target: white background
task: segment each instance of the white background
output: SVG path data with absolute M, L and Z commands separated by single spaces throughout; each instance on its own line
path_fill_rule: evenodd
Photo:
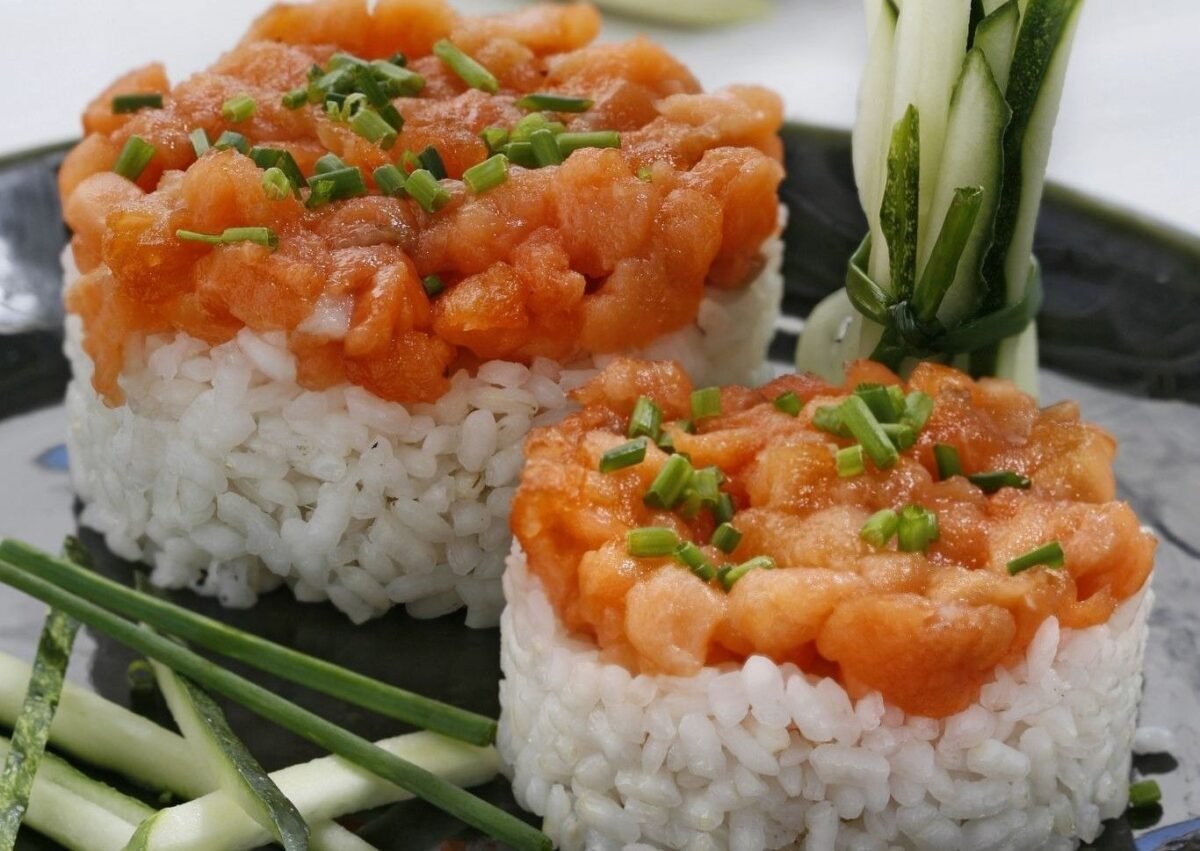
M 1195 0 L 1086 0 L 1050 166 L 1051 178 L 1128 205 L 1195 232 L 1200 232 L 1200 119 L 1200 3 Z M 157 59 L 164 60 L 173 81 L 206 65 L 237 39 L 251 19 L 269 3 L 259 0 L 86 0 L 0 0 L 5 43 L 0 59 L 0 153 L 78 135 L 78 117 L 85 103 L 123 70 Z M 853 117 L 854 97 L 865 44 L 860 3 L 855 0 L 776 0 L 771 18 L 731 28 L 708 31 L 667 30 L 613 19 L 605 26 L 604 39 L 625 38 L 641 30 L 669 45 L 709 87 L 736 81 L 768 83 L 784 95 L 790 118 L 848 127 Z M 462 11 L 514 8 L 519 0 L 457 0 Z

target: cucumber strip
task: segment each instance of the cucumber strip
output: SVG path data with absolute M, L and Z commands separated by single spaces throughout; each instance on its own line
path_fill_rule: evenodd
M 154 810 L 143 802 L 85 774 L 52 753 L 45 753 L 37 777 L 46 780 L 85 800 L 103 808 L 133 826 L 153 814 Z M 0 738 L 0 746 L 7 750 L 9 740 Z
M 228 794 L 247 815 L 269 830 L 273 838 L 287 851 L 306 851 L 310 842 L 308 825 L 295 807 L 269 778 L 265 771 L 229 726 L 223 712 L 206 692 L 160 663 L 151 661 L 159 687 L 180 730 L 207 767 L 217 786 Z
M 796 367 L 799 372 L 811 372 L 832 384 L 839 385 L 845 380 L 844 371 L 847 362 L 863 357 L 874 349 L 883 333 L 881 325 L 866 319 L 853 307 L 846 289 L 842 288 L 829 295 L 816 306 L 805 320 L 795 357 Z
M 596 5 L 608 12 L 669 25 L 703 27 L 734 23 L 745 20 L 763 17 L 770 12 L 770 4 L 765 0 L 738 0 L 734 2 L 727 0 L 658 0 L 648 3 L 643 0 L 596 0 Z
M 46 617 L 23 706 L 13 726 L 13 732 L 0 781 L 0 850 L 9 851 L 15 846 L 17 834 L 27 809 L 34 780 L 50 734 L 51 725 L 60 699 L 65 674 L 79 624 L 65 613 L 51 608 Z
M 983 196 L 983 186 L 958 188 L 954 195 L 925 268 L 914 292 L 912 303 L 918 319 L 927 323 L 934 320 L 949 287 L 953 283 L 962 258 L 973 231 L 981 207 Z
M 920 117 L 916 108 L 910 105 L 893 130 L 887 160 L 887 174 L 880 213 L 881 227 L 888 246 L 891 290 L 898 300 L 908 298 L 914 289 L 916 275 L 919 194 L 920 188 Z
M 998 88 L 1002 92 L 1006 91 L 1020 20 L 1020 13 L 1016 0 L 1009 0 L 986 16 L 976 27 L 974 46 L 983 51 Z
M 314 851 L 379 851 L 375 847 L 337 823 L 332 821 L 312 827 L 310 839 L 310 848 Z
M 890 131 L 885 120 L 890 110 L 879 106 L 890 98 L 892 55 L 897 19 L 895 10 L 882 0 L 865 0 L 870 37 L 866 67 L 858 95 L 857 116 L 852 132 L 852 147 L 853 165 L 860 202 L 867 216 L 870 232 L 875 244 L 886 245 L 879 224 L 879 208 L 885 176 L 885 135 Z

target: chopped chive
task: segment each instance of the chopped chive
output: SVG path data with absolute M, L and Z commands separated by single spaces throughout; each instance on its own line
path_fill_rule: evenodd
M 508 143 L 504 148 L 503 152 L 508 158 L 512 164 L 532 169 L 539 168 L 539 163 L 534 153 L 532 143 L 526 141 L 520 142 L 514 141 Z
M 213 149 L 220 150 L 234 149 L 243 154 L 247 154 L 250 147 L 246 137 L 240 133 L 234 131 L 226 130 L 221 133 L 213 144 Z
M 517 100 L 515 104 L 518 108 L 529 110 L 544 110 L 556 112 L 579 113 L 591 108 L 594 102 L 592 99 L 551 93 L 530 93 Z
M 688 434 L 695 434 L 696 432 L 695 424 L 693 420 L 689 418 L 690 419 L 682 419 L 675 422 L 676 427 Z
M 140 176 L 156 152 L 155 146 L 136 135 L 131 135 L 124 145 L 113 166 L 114 172 L 132 181 L 136 181 Z
M 898 385 L 890 384 L 885 386 L 891 400 L 893 409 L 897 412 L 897 417 L 902 417 L 905 410 L 906 397 L 902 387 Z
M 661 430 L 655 442 L 658 447 L 669 454 L 675 452 L 676 448 L 671 434 L 665 430 Z
M 770 570 L 776 567 L 774 560 L 767 556 L 757 556 L 746 561 L 719 574 L 719 579 L 726 590 L 731 590 L 734 584 L 751 571 L 757 569 Z
M 312 84 L 322 95 L 335 94 L 348 94 L 353 91 L 356 80 L 356 76 L 353 67 L 345 65 L 332 69 L 318 77 Z M 310 98 L 313 96 L 310 89 Z
M 693 469 L 689 460 L 679 453 L 669 457 L 660 470 L 643 499 L 644 503 L 651 508 L 669 509 L 674 507 L 683 497 L 693 475 Z
M 330 56 L 327 64 L 330 69 L 335 69 L 347 66 L 365 66 L 367 61 L 350 53 L 343 51 L 338 51 Z
M 273 166 L 265 170 L 262 177 L 262 185 L 265 193 L 270 200 L 278 201 L 286 198 L 292 193 L 292 184 L 281 169 Z
M 161 109 L 163 105 L 163 94 L 155 92 L 148 92 L 144 93 L 130 93 L 113 96 L 110 110 L 115 114 L 135 113 L 144 108 Z
M 407 177 L 405 188 L 409 195 L 428 213 L 433 213 L 441 209 L 451 198 L 449 192 L 445 190 L 427 169 L 418 169 Z
M 631 414 L 627 431 L 627 436 L 631 437 L 646 436 L 653 440 L 657 440 L 661 432 L 662 412 L 658 405 L 646 396 L 638 396 Z
M 904 451 L 910 448 L 915 444 L 916 434 L 912 427 L 903 423 L 890 423 L 882 423 L 882 428 L 898 451 Z
M 583 148 L 621 148 L 621 136 L 617 131 L 607 130 L 601 131 L 577 132 L 564 132 L 557 135 L 556 139 L 560 152 L 564 158 L 576 150 Z
M 893 509 L 883 509 L 872 515 L 860 529 L 860 539 L 877 548 L 884 548 L 897 533 L 900 523 L 899 515 Z
M 645 457 L 647 445 L 645 440 L 640 438 L 631 440 L 607 450 L 601 457 L 598 468 L 600 472 L 606 474 L 641 463 Z
M 320 172 L 312 177 L 309 182 L 312 191 L 307 204 L 310 208 L 318 207 L 325 203 L 363 195 L 368 191 L 361 170 L 356 167 L 346 167 L 330 171 Z
M 529 142 L 538 165 L 542 167 L 561 164 L 563 158 L 557 144 L 555 135 L 548 129 L 543 128 L 532 132 Z
M 289 91 L 282 96 L 281 102 L 284 107 L 291 110 L 299 109 L 308 103 L 308 92 L 306 87 L 299 87 Z
M 894 399 L 888 388 L 881 384 L 861 383 L 853 390 L 854 394 L 863 400 L 880 423 L 897 423 L 903 413 L 903 407 L 895 407 Z
M 384 91 L 391 97 L 408 97 L 417 95 L 424 87 L 425 81 L 422 75 L 412 71 L 393 61 L 377 60 L 371 63 L 371 68 Z
M 295 190 L 307 186 L 307 181 L 291 153 L 285 149 L 255 146 L 248 151 L 248 156 L 261 168 L 267 169 L 274 167 L 282 171 Z
M 314 169 L 317 174 L 321 174 L 339 171 L 349 168 L 348 164 L 338 156 L 332 153 L 327 153 L 318 159 L 314 165 Z
M 716 574 L 716 567 L 696 544 L 689 541 L 680 543 L 673 553 L 676 559 L 691 570 L 694 574 L 704 581 L 710 581 Z
M 377 108 L 379 114 L 397 133 L 404 128 L 404 118 L 390 102 Z
M 270 228 L 257 226 L 227 228 L 220 234 L 209 234 L 183 229 L 176 230 L 176 238 L 185 241 L 200 242 L 213 245 L 225 245 L 243 242 L 249 242 L 273 249 L 278 246 L 278 237 Z
M 647 165 L 643 165 L 638 168 L 636 174 L 638 179 L 644 182 L 652 182 L 653 170 L 651 166 Z
M 432 297 L 441 293 L 444 289 L 444 284 L 440 277 L 434 273 L 423 277 L 422 282 L 423 287 L 428 297 Z
M 239 123 L 249 119 L 255 114 L 257 107 L 255 100 L 247 94 L 241 93 L 223 102 L 221 109 L 222 116 L 227 120 L 233 123 Z
M 539 130 L 544 129 L 549 131 L 556 136 L 565 131 L 565 125 L 561 122 L 547 118 L 543 113 L 535 112 L 522 117 L 514 126 L 510 134 L 510 140 L 516 142 L 529 142 L 533 134 Z
M 358 93 L 364 95 L 371 106 L 377 109 L 391 104 L 389 95 L 381 83 L 373 69 L 364 62 L 354 67 L 355 79 L 355 87 Z
M 437 149 L 432 145 L 428 145 L 421 151 L 416 156 L 419 166 L 429 171 L 435 179 L 442 180 L 447 178 L 447 172 L 443 161 Z
M 397 196 L 404 194 L 406 178 L 400 170 L 393 164 L 387 164 L 374 170 L 373 179 L 377 186 L 384 195 Z
M 1042 566 L 1053 569 L 1063 567 L 1065 562 L 1065 555 L 1060 543 L 1054 540 L 1035 548 L 1007 562 L 1007 570 L 1010 575 L 1016 575 L 1033 567 Z
M 821 406 L 814 411 L 812 421 L 813 427 L 839 437 L 851 437 L 850 433 L 843 421 L 841 414 L 836 406 Z
M 691 485 L 691 490 L 694 495 L 699 507 L 715 507 L 720 497 L 719 485 L 722 479 L 720 472 L 716 467 L 709 466 L 695 471 Z
M 500 153 L 507 144 L 509 140 L 509 133 L 507 129 L 493 126 L 485 128 L 480 134 L 480 137 L 488 151 L 489 155 Z
M 968 480 L 987 494 L 992 494 L 1003 488 L 1008 487 L 1019 489 L 1028 489 L 1031 485 L 1031 480 L 1027 477 L 1014 471 L 990 471 L 967 475 Z
M 680 542 L 677 533 L 672 529 L 664 527 L 642 527 L 628 531 L 626 536 L 627 550 L 628 554 L 635 557 L 659 557 L 673 555 Z
M 721 411 L 721 399 L 719 387 L 712 386 L 692 391 L 690 399 L 691 411 L 693 420 L 698 420 L 708 417 L 720 415 Z
M 733 553 L 744 535 L 726 520 L 718 525 L 712 534 L 710 541 L 711 545 L 727 554 Z
M 406 149 L 401 156 L 401 164 L 407 175 L 419 169 L 424 168 L 416 153 Z
M 210 149 L 210 145 L 206 131 L 202 128 L 196 128 L 189 133 L 189 138 L 197 158 L 201 157 Z
M 1129 791 L 1129 806 L 1134 808 L 1148 806 L 1161 801 L 1161 789 L 1155 780 L 1147 779 L 1131 784 Z
M 508 158 L 503 154 L 497 154 L 465 170 L 463 174 L 463 181 L 474 194 L 481 194 L 497 187 L 506 182 L 508 178 Z
M 835 460 L 838 477 L 847 478 L 858 476 L 865 472 L 865 461 L 863 447 L 858 444 L 836 450 Z
M 920 432 L 924 427 L 934 408 L 934 402 L 933 398 L 921 391 L 911 391 L 905 398 L 904 411 L 901 417 L 901 421 L 913 428 L 914 432 Z
M 401 51 L 396 51 L 387 61 L 392 64 L 402 68 L 407 67 L 407 56 Z
M 899 457 L 896 449 L 862 397 L 851 395 L 842 401 L 838 409 L 842 421 L 855 439 L 860 443 L 875 465 L 881 469 L 886 469 L 895 465 Z
M 911 504 L 900 510 L 898 517 L 899 521 L 897 529 L 899 550 L 903 552 L 926 552 L 930 543 L 937 540 L 940 534 L 936 514 L 919 505 Z
M 713 518 L 718 524 L 729 523 L 732 519 L 735 512 L 735 508 L 732 497 L 729 493 L 722 492 L 719 497 L 717 503 L 712 510 Z
M 957 475 L 963 475 L 958 451 L 954 446 L 939 443 L 932 447 L 939 480 L 945 480 Z
M 775 398 L 773 405 L 776 409 L 793 417 L 797 417 L 802 409 L 803 403 L 797 394 L 791 391 L 786 391 Z
M 349 122 L 349 126 L 356 134 L 370 142 L 378 145 L 385 150 L 390 149 L 395 143 L 398 135 L 396 129 L 381 117 L 378 112 L 370 108 L 362 108 L 356 112 Z
M 486 68 L 447 39 L 441 39 L 433 45 L 433 53 L 444 63 L 465 83 L 470 87 L 494 94 L 499 91 L 499 82 Z

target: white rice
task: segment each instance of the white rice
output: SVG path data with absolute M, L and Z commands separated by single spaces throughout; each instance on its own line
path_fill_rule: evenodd
M 131 341 L 120 381 L 127 403 L 110 409 L 91 388 L 92 361 L 81 349 L 81 320 L 68 317 L 65 349 L 74 374 L 65 399 L 71 427 L 68 442 L 73 484 L 84 505 L 81 523 L 102 533 L 114 554 L 153 565 L 152 581 L 163 587 L 191 587 L 230 606 L 250 606 L 258 595 L 285 582 L 302 601 L 329 600 L 358 623 L 403 603 L 414 617 L 436 617 L 466 606 L 469 626 L 494 626 L 503 604 L 499 579 L 510 544 L 508 510 L 521 466 L 523 440 L 531 427 L 559 419 L 571 406 L 565 394 L 594 374 L 604 357 L 568 366 L 541 359 L 528 366 L 496 360 L 453 376 L 450 391 L 435 404 L 402 405 L 383 401 L 349 383 L 321 392 L 306 391 L 295 382 L 296 364 L 282 333 L 242 332 L 216 348 L 181 333 Z M 699 383 L 755 383 L 764 379 L 765 359 L 782 295 L 782 243 L 776 238 L 765 247 L 765 269 L 749 287 L 736 292 L 710 291 L 694 324 L 653 343 L 642 356 L 677 359 Z M 324 328 L 344 329 L 348 313 L 326 304 L 316 314 Z M 74 273 L 68 252 L 64 260 L 69 282 Z
M 523 555 L 515 547 L 503 580 L 509 605 L 501 620 L 503 672 L 499 748 L 519 803 L 544 818 L 544 828 L 562 849 L 761 849 L 802 848 L 806 851 L 1069 849 L 1100 834 L 1102 820 L 1118 816 L 1125 808 L 1151 591 L 1145 590 L 1119 607 L 1107 624 L 1081 630 L 1061 630 L 1054 617 L 1042 624 L 1022 661 L 1011 669 L 998 669 L 973 706 L 945 720 L 908 716 L 873 693 L 853 702 L 839 684 L 757 656 L 737 666 L 708 667 L 693 678 L 632 675 L 623 667 L 604 662 L 593 643 L 569 636 L 559 623 L 539 581 L 527 572 Z

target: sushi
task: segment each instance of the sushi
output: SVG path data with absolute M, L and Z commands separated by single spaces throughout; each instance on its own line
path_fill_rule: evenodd
M 620 359 L 573 394 L 583 409 L 532 433 L 512 515 L 516 540 L 504 579 L 500 751 L 520 803 L 544 818 L 545 829 L 562 848 L 1067 849 L 1094 838 L 1126 806 L 1155 543 L 1127 505 L 1116 500 L 1112 467 L 1116 442 L 1068 401 L 1043 408 L 1005 379 L 974 379 L 945 365 L 920 363 L 905 381 L 875 362 L 850 363 L 842 387 L 810 375 L 785 375 L 761 387 L 695 387 L 678 364 Z
M 568 394 L 617 353 L 674 358 L 704 380 L 752 382 L 761 374 L 781 295 L 779 98 L 765 89 L 743 85 L 705 94 L 687 69 L 649 40 L 592 46 L 600 18 L 588 4 L 541 5 L 494 17 L 464 17 L 437 0 L 323 0 L 270 8 L 212 68 L 170 86 L 161 64 L 141 68 L 116 81 L 85 110 L 83 141 L 68 154 L 58 175 L 65 219 L 74 234 L 66 258 L 69 449 L 82 523 L 103 533 L 113 553 L 151 564 L 156 585 L 195 589 L 237 607 L 282 584 L 303 601 L 329 600 L 357 623 L 403 603 L 414 617 L 434 617 L 466 606 L 470 626 L 494 625 L 502 604 L 499 578 L 509 546 L 508 516 L 526 432 L 567 412 Z

